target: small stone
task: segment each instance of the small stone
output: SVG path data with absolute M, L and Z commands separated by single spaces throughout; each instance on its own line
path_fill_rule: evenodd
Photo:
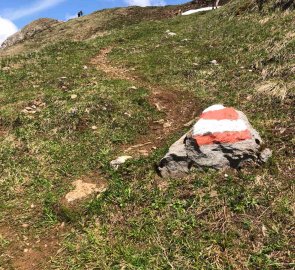
M 266 229 L 265 225 L 262 225 L 262 232 L 263 236 L 266 236 L 267 232 L 267 227 Z
M 144 150 L 139 150 L 138 152 L 143 156 L 148 156 L 149 154 L 148 150 L 142 149 Z
M 163 126 L 164 128 L 168 128 L 172 126 L 172 123 L 171 122 L 167 122 L 163 124 Z
M 35 205 L 33 204 L 31 204 L 30 207 L 31 208 L 33 209 L 34 207 L 35 209 Z
M 77 95 L 76 94 L 72 94 L 70 97 L 72 98 L 70 99 L 76 99 L 77 97 Z
M 218 64 L 217 60 L 213 60 L 209 62 L 214 65 L 218 65 Z
M 171 36 L 176 36 L 177 34 L 173 32 L 169 32 L 168 35 Z
M 252 95 L 248 95 L 246 98 L 247 101 L 251 101 L 253 97 Z
M 77 108 L 71 108 L 69 111 L 70 114 L 77 114 L 78 110 Z
M 118 169 L 120 165 L 124 164 L 128 159 L 132 159 L 132 156 L 121 156 L 116 159 L 111 161 L 110 164 L 116 171 Z
M 94 125 L 90 128 L 93 130 L 97 130 L 98 128 L 98 127 Z
M 163 119 L 159 119 L 161 120 L 154 121 L 154 123 L 163 124 L 165 123 L 165 120 Z
M 29 226 L 30 225 L 25 223 L 23 224 L 22 225 L 23 228 L 28 228 Z
M 260 158 L 263 163 L 264 163 L 272 156 L 272 152 L 269 148 L 265 148 L 260 154 Z
M 85 64 L 83 67 L 84 70 L 88 69 L 88 68 Z
M 30 250 L 26 248 L 26 249 L 23 250 L 24 253 L 26 253 Z
M 224 176 L 226 179 L 229 175 L 228 174 L 224 174 Z

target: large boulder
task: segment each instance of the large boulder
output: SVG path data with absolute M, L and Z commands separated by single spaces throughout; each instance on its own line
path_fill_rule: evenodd
M 188 173 L 192 168 L 201 169 L 208 168 L 219 169 L 231 167 L 234 168 L 240 168 L 254 164 L 261 164 L 267 160 L 271 155 L 271 151 L 265 147 L 259 133 L 252 127 L 244 113 L 233 108 L 227 108 L 222 105 L 214 105 L 204 110 L 200 117 L 191 130 L 172 145 L 166 155 L 160 162 L 158 168 L 159 173 L 164 177 L 181 177 Z

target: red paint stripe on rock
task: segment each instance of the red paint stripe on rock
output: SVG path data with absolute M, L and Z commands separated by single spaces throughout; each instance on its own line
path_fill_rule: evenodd
M 239 119 L 239 115 L 238 114 L 234 108 L 226 108 L 218 110 L 217 110 L 205 112 L 199 117 L 203 119 L 214 120 L 225 120 L 223 119 L 231 120 L 235 120 Z
M 245 131 L 232 132 L 228 132 L 214 133 L 206 135 L 201 135 L 194 136 L 194 138 L 199 146 L 217 143 L 234 143 L 245 140 L 250 139 L 251 139 L 251 135 L 249 130 L 245 130 Z

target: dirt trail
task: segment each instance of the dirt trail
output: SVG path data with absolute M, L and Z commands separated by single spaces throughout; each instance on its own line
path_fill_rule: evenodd
M 159 121 L 149 123 L 149 133 L 138 137 L 133 146 L 123 146 L 123 149 L 126 154 L 136 154 L 148 155 L 151 150 L 163 144 L 168 135 L 172 132 L 182 129 L 190 121 L 195 118 L 200 111 L 200 106 L 195 97 L 190 93 L 176 90 L 171 87 L 167 88 L 147 82 L 145 79 L 136 74 L 134 70 L 129 70 L 119 66 L 114 66 L 108 59 L 108 54 L 112 51 L 112 47 L 108 47 L 101 50 L 99 54 L 92 59 L 90 63 L 106 73 L 110 78 L 117 79 L 127 80 L 133 83 L 135 87 L 144 87 L 150 91 L 149 101 L 151 105 L 164 114 L 163 118 Z

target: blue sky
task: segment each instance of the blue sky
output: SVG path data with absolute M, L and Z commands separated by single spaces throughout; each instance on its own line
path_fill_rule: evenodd
M 78 11 L 83 10 L 84 14 L 88 14 L 101 9 L 116 7 L 130 6 L 134 5 L 143 6 L 177 4 L 188 2 L 190 0 L 104 0 L 41 0 L 0 0 L 0 45 L 9 36 L 15 33 L 19 29 L 20 29 L 32 21 L 41 18 L 47 17 L 65 21 L 66 20 L 75 17 Z

